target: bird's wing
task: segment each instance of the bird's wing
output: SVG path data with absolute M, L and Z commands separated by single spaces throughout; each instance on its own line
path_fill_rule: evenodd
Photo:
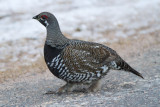
M 94 43 L 75 43 L 77 44 L 67 46 L 63 51 L 62 54 L 65 64 L 69 67 L 68 69 L 73 72 L 76 72 L 74 71 L 81 73 L 89 71 L 90 72 L 94 72 L 92 73 L 99 71 L 103 71 L 103 67 L 106 63 L 111 61 L 111 60 L 115 59 L 116 55 L 115 51 L 103 45 Z

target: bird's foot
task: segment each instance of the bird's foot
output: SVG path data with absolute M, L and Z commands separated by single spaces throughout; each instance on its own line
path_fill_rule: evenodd
M 49 94 L 56 94 L 56 92 L 54 91 L 49 91 L 45 93 L 46 95 Z
M 61 95 L 63 93 L 59 92 L 53 91 L 49 91 L 44 94 L 45 95 L 50 95 L 52 94 L 57 95 Z

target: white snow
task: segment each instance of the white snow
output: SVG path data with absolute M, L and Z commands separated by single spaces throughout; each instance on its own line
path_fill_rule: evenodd
M 32 19 L 32 17 L 38 14 L 43 11 L 48 11 L 54 14 L 57 18 L 59 22 L 62 32 L 63 32 L 69 35 L 73 38 L 77 38 L 85 40 L 90 40 L 98 42 L 111 42 L 115 41 L 120 37 L 125 37 L 140 34 L 145 34 L 156 31 L 156 30 L 160 30 L 160 0 L 52 0 L 0 0 L 0 12 L 1 10 L 0 19 L 0 44 L 8 42 L 12 42 L 12 46 L 0 47 L 0 55 L 1 53 L 0 59 L 6 58 L 4 57 L 9 54 L 11 48 L 12 50 L 13 56 L 17 56 L 17 53 L 20 53 L 21 50 L 29 54 L 39 54 L 41 49 L 35 47 L 39 46 L 39 44 L 43 44 L 43 40 L 46 34 L 46 28 L 37 21 Z M 35 39 L 28 44 L 27 42 L 22 45 L 17 45 L 17 41 L 18 42 L 25 38 Z M 107 37 L 112 36 L 118 37 L 111 40 Z M 13 57 L 13 61 L 18 60 L 18 57 Z
M 160 13 L 158 10 L 160 10 L 160 0 L 120 0 L 116 1 L 108 0 L 89 0 L 91 1 L 84 0 L 78 1 L 80 0 L 56 0 L 52 1 L 50 0 L 46 1 L 42 0 L 1 0 L 0 3 L 1 16 L 7 16 L 0 20 L 0 32 L 1 36 L 0 37 L 0 42 L 5 41 L 28 37 L 34 37 L 39 38 L 38 34 L 45 33 L 45 28 L 33 19 L 32 21 L 33 16 L 43 11 L 48 11 L 56 15 L 56 16 L 59 21 L 62 31 L 69 34 L 75 38 L 82 38 L 87 40 L 91 38 L 97 41 L 103 38 L 102 32 L 107 32 L 114 31 L 114 35 L 124 37 L 132 35 L 136 33 L 136 29 L 149 26 L 151 23 L 154 25 L 149 28 L 139 32 L 144 33 L 152 32 L 156 30 L 160 29 L 159 23 L 160 23 L 159 17 Z M 77 27 L 80 31 L 76 31 Z M 124 32 L 125 29 L 128 32 Z

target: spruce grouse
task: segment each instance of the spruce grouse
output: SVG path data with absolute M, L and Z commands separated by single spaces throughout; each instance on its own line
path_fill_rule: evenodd
M 143 78 L 143 76 L 124 61 L 115 51 L 108 47 L 98 43 L 76 40 L 69 39 L 64 36 L 61 31 L 57 20 L 55 16 L 52 14 L 48 12 L 43 12 L 39 14 L 32 18 L 37 20 L 46 27 L 47 31 L 47 35 L 44 47 L 44 58 L 47 65 L 52 74 L 61 79 L 67 82 L 66 85 L 65 85 L 58 90 L 59 93 L 66 92 L 70 92 L 74 90 L 81 90 L 85 89 L 88 91 L 96 91 L 100 88 L 99 85 L 100 85 L 99 80 L 100 80 L 108 73 L 110 69 L 117 70 L 122 70 L 130 72 L 142 78 Z M 47 92 L 51 94 L 55 92 Z

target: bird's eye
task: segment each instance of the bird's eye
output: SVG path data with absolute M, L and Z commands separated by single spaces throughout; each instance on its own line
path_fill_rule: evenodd
M 41 18 L 44 19 L 48 19 L 48 16 L 44 15 L 42 15 Z

